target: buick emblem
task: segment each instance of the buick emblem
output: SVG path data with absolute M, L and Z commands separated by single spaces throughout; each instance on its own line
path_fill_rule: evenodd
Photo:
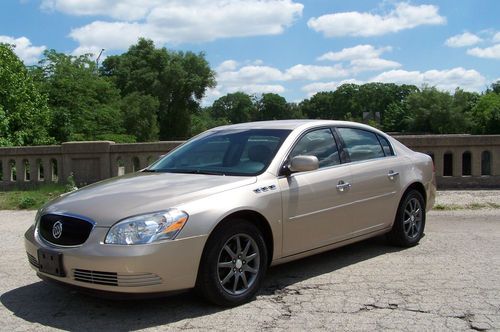
M 61 222 L 62 221 L 58 221 L 54 223 L 52 229 L 52 234 L 55 239 L 59 239 L 62 234 L 63 228 L 63 226 Z

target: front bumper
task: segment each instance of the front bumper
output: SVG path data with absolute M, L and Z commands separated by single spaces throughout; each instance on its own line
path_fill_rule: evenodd
M 131 293 L 162 293 L 191 288 L 195 286 L 199 263 L 204 246 L 207 239 L 207 235 L 143 245 L 110 245 L 102 243 L 109 228 L 95 227 L 87 240 L 83 245 L 76 247 L 62 247 L 49 245 L 35 234 L 34 226 L 25 233 L 25 247 L 31 267 L 44 279 L 49 279 L 69 285 L 106 292 Z M 62 264 L 65 276 L 62 277 L 40 272 L 38 266 L 38 249 L 43 249 L 63 253 Z

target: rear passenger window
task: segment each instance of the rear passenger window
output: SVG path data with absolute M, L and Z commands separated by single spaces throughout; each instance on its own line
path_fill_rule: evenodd
M 299 155 L 306 155 L 317 156 L 319 163 L 319 168 L 340 164 L 340 160 L 337 145 L 330 129 L 320 129 L 318 130 L 312 131 L 304 135 L 298 142 L 290 154 L 290 159 Z
M 394 154 L 394 153 L 391 146 L 386 138 L 380 135 L 377 135 L 382 146 L 384 152 L 386 156 L 393 156 Z
M 359 161 L 373 159 L 383 157 L 385 156 L 382 147 L 376 134 L 372 132 L 360 129 L 348 128 L 337 128 L 338 131 L 343 140 L 351 161 Z

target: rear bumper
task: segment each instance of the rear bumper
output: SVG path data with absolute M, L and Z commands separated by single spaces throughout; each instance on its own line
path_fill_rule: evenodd
M 431 210 L 434 207 L 436 198 L 436 193 L 437 189 L 436 184 L 435 174 L 432 175 L 432 180 L 427 183 L 425 187 L 427 200 L 426 201 L 426 210 L 427 212 Z
M 121 245 L 109 245 L 102 243 L 108 228 L 95 228 L 86 242 L 78 247 L 59 247 L 51 246 L 42 241 L 35 232 L 32 226 L 25 234 L 25 247 L 31 267 L 35 270 L 41 278 L 85 289 L 98 291 L 102 293 L 145 294 L 171 292 L 191 288 L 195 286 L 200 259 L 207 236 L 201 236 L 144 245 L 125 246 Z M 38 266 L 38 252 L 40 248 L 62 253 L 62 261 L 65 277 L 57 276 L 40 272 Z

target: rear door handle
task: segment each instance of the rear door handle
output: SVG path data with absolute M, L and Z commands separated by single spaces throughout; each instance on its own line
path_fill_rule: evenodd
M 337 190 L 340 190 L 338 191 L 343 192 L 347 190 L 351 187 L 351 184 L 342 180 L 340 180 L 336 186 Z
M 399 175 L 399 172 L 396 172 L 392 170 L 391 169 L 387 175 L 390 178 L 388 179 L 394 180 L 395 177 Z

